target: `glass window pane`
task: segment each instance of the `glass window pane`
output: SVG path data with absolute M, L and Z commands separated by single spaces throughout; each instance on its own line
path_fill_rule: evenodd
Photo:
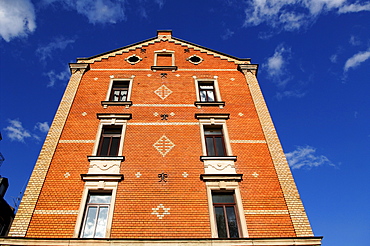
M 223 207 L 215 207 L 215 211 L 217 227 L 218 235 L 219 238 L 227 238 L 226 226 L 225 221 L 225 217 Z
M 200 89 L 205 90 L 206 89 L 213 90 L 213 86 L 211 85 L 200 85 Z
M 98 218 L 97 221 L 95 233 L 94 237 L 97 238 L 103 238 L 105 237 L 105 233 L 107 224 L 108 212 L 108 207 L 100 207 L 99 212 Z
M 206 143 L 207 155 L 210 156 L 215 156 L 215 151 L 214 146 L 213 137 L 206 137 Z
M 109 147 L 110 143 L 110 137 L 104 137 L 101 144 L 100 153 L 101 156 L 107 156 L 108 154 Z
M 207 91 L 208 101 L 210 102 L 214 102 L 215 100 L 215 99 L 213 91 Z
M 215 137 L 216 147 L 216 153 L 217 151 L 216 155 L 219 156 L 225 156 L 224 146 L 223 139 L 220 137 Z
M 205 128 L 204 131 L 205 135 L 222 135 L 222 133 L 221 129 L 215 128 Z
M 111 200 L 111 195 L 109 194 L 97 194 L 95 195 L 90 195 L 88 203 L 94 203 L 105 204 L 109 204 Z
M 234 198 L 234 197 L 233 193 L 214 193 L 212 194 L 213 202 L 214 203 L 235 203 Z
M 112 141 L 111 144 L 110 150 L 109 152 L 109 156 L 116 156 L 118 155 L 119 143 L 120 138 L 116 137 L 114 137 L 110 140 Z
M 206 91 L 200 91 L 200 101 L 207 101 L 206 95 Z
M 82 235 L 83 238 L 92 238 L 94 234 L 95 224 L 97 209 L 97 207 L 93 207 L 91 205 L 88 209 L 86 216 L 86 218 L 84 228 Z
M 234 207 L 235 206 L 227 206 L 226 209 L 228 225 L 229 232 L 230 238 L 239 238 L 238 227 L 237 223 L 236 218 Z

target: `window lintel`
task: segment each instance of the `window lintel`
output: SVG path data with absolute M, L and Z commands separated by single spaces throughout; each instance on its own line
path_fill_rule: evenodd
M 97 113 L 97 118 L 101 120 L 104 119 L 113 119 L 126 120 L 130 120 L 132 118 L 132 114 L 130 112 L 129 114 L 125 113 L 119 114 L 103 113 Z
M 242 179 L 243 174 L 200 174 L 200 179 L 205 182 L 210 181 L 210 182 L 225 181 L 235 181 L 240 182 Z
M 85 181 L 104 181 L 119 182 L 125 179 L 123 174 L 103 174 L 105 175 L 99 174 L 80 174 L 82 180 Z
M 122 162 L 123 160 L 124 162 L 125 158 L 124 156 L 87 156 L 89 162 L 92 161 L 98 160 L 99 161 L 117 161 L 117 160 Z
M 212 119 L 210 118 L 217 119 L 225 119 L 225 120 L 229 119 L 230 114 L 226 113 L 215 113 L 211 114 L 207 113 L 196 113 L 195 116 L 196 119 Z
M 207 102 L 200 101 L 196 101 L 195 100 L 194 105 L 198 107 L 199 106 L 213 106 L 218 107 L 216 106 L 221 107 L 219 106 L 223 107 L 225 106 L 225 102 L 223 101 Z
M 203 161 L 211 160 L 224 161 L 228 161 L 230 160 L 235 162 L 236 160 L 237 162 L 237 156 L 200 156 L 200 160 Z
M 106 107 L 107 106 L 130 106 L 132 105 L 132 101 L 101 101 L 101 105 Z

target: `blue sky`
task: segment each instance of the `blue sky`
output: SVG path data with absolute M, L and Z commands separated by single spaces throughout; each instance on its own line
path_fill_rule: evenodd
M 75 62 L 76 57 L 88 57 L 153 37 L 158 29 L 173 29 L 173 36 L 241 58 L 252 58 L 252 62 L 260 64 L 258 78 L 290 165 L 315 234 L 324 236 L 323 246 L 369 245 L 370 237 L 370 95 L 370 1 L 334 0 L 210 0 L 206 1 L 194 0 L 181 1 L 153 0 L 0 0 L 0 130 L 4 139 L 0 142 L 0 150 L 6 159 L 0 168 L 0 174 L 10 179 L 10 187 L 5 197 L 10 204 L 23 190 L 30 175 L 69 78 L 68 62 Z

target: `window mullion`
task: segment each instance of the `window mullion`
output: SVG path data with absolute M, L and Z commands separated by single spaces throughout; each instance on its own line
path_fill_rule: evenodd
M 99 215 L 100 211 L 100 207 L 99 205 L 95 205 L 97 206 L 97 214 L 96 212 L 94 223 L 95 221 L 94 226 L 93 238 L 95 238 L 96 231 Z
M 226 205 L 223 205 L 224 214 L 225 224 L 226 228 L 227 238 L 230 238 L 230 235 L 228 221 L 226 207 Z

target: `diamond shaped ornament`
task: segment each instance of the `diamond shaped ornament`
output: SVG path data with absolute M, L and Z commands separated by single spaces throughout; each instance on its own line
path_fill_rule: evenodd
M 157 95 L 163 100 L 169 96 L 172 92 L 169 88 L 164 85 L 161 86 L 156 90 L 153 92 Z
M 171 140 L 164 135 L 157 141 L 157 142 L 153 144 L 153 147 L 164 157 L 175 145 Z

